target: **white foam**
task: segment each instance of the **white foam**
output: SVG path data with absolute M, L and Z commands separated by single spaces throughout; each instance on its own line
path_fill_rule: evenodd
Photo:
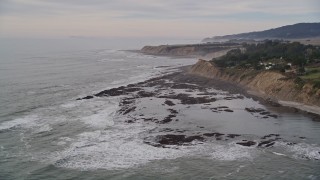
M 51 131 L 53 128 L 48 124 L 44 124 L 46 125 L 43 125 L 39 127 L 36 129 L 35 130 L 33 133 L 39 133 Z
M 22 128 L 22 127 L 26 128 L 30 128 L 36 126 L 38 126 L 36 122 L 40 118 L 36 115 L 30 115 L 20 118 L 18 118 L 13 120 L 4 122 L 0 124 L 0 130 L 2 130 L 14 128 Z
M 69 141 L 69 142 L 73 140 L 72 138 L 68 137 L 61 137 L 58 139 L 65 141 Z
M 68 144 L 64 141 L 60 141 L 56 143 L 58 146 L 62 146 Z
M 316 145 L 303 143 L 300 143 L 292 145 L 287 145 L 287 143 L 283 142 L 279 142 L 278 141 L 277 146 L 283 147 L 289 152 L 293 153 L 292 156 L 293 157 L 299 159 L 307 159 L 320 160 L 320 147 Z
M 78 120 L 78 118 L 66 118 L 65 113 L 68 117 L 68 115 L 72 115 L 74 117 L 73 113 L 75 114 L 79 112 L 79 109 L 83 109 L 80 107 L 82 103 L 81 101 L 72 101 L 61 105 L 49 107 L 50 108 L 40 108 L 35 110 L 28 115 L 8 121 L 4 122 L 0 124 L 0 130 L 11 129 L 33 129 L 33 133 L 39 133 L 49 131 L 53 130 L 52 129 L 52 125 L 69 120 Z
M 86 132 L 79 135 L 75 142 L 70 145 L 70 147 L 61 152 L 55 153 L 45 157 L 51 157 L 52 163 L 59 167 L 62 167 L 74 169 L 88 170 L 103 169 L 113 170 L 133 167 L 138 165 L 142 165 L 154 160 L 165 159 L 174 159 L 189 154 L 191 149 L 181 147 L 181 149 L 158 148 L 146 144 L 137 136 L 142 129 L 130 127 L 129 128 L 116 131 L 115 130 L 103 131 Z
M 63 108 L 68 108 L 68 109 L 77 107 L 78 106 L 81 104 L 81 101 L 70 101 L 72 102 L 65 103 L 59 106 Z
M 281 153 L 275 152 L 271 152 L 274 154 L 280 156 L 286 156 L 286 155 Z
M 103 110 L 99 111 L 94 114 L 82 118 L 82 121 L 87 124 L 94 128 L 104 128 L 107 126 L 113 126 L 114 124 L 113 118 L 115 114 L 118 107 L 119 106 L 114 105 L 110 105 L 109 107 Z
M 57 142 L 58 147 L 59 146 L 66 145 L 68 141 L 69 142 L 73 141 L 73 139 L 68 137 L 60 137 L 59 140 L 61 140 Z
M 210 155 L 211 155 L 212 158 L 219 160 L 227 161 L 242 160 L 250 160 L 254 158 L 255 154 L 257 152 L 254 148 L 246 147 L 234 144 L 235 143 L 229 143 L 231 144 L 221 145 L 216 144 L 212 146 Z
M 149 65 L 139 65 L 135 67 L 139 68 L 151 68 L 151 66 Z
M 320 147 L 316 147 L 312 145 L 308 144 L 300 143 L 302 144 L 293 145 L 292 149 L 289 149 L 294 152 L 295 152 L 295 157 L 305 157 L 309 159 L 311 159 L 320 160 Z
M 239 173 L 242 168 L 247 167 L 243 165 L 241 165 L 237 168 L 236 172 Z

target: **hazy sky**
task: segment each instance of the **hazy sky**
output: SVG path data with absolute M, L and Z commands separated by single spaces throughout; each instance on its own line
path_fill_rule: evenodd
M 279 26 L 301 22 L 319 22 L 320 18 L 320 0 L 206 0 L 0 0 L 0 37 L 65 37 L 74 36 L 97 37 L 146 37 L 189 38 L 198 38 L 257 30 L 262 30 Z

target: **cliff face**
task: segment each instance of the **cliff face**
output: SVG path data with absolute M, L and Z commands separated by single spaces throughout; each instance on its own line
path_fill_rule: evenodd
M 215 66 L 209 62 L 204 60 L 200 60 L 190 69 L 190 73 L 210 78 L 215 78 L 219 79 L 240 85 L 245 87 L 252 91 L 256 92 L 265 97 L 266 97 L 283 101 L 292 101 L 308 105 L 315 105 L 320 107 L 320 90 L 314 90 L 311 84 L 306 84 L 302 87 L 298 87 L 298 86 L 294 81 L 294 79 L 288 78 L 284 75 L 280 73 L 272 71 L 253 72 L 252 70 L 240 71 L 236 73 L 231 73 L 226 70 L 228 69 L 221 69 Z
M 221 45 L 217 44 L 190 44 L 188 45 L 170 45 L 150 46 L 146 46 L 141 49 L 140 52 L 147 54 L 156 55 L 177 56 L 178 56 L 199 57 L 209 59 L 223 55 L 228 51 L 235 48 L 239 48 L 240 46 L 241 45 L 231 44 L 225 44 Z
M 189 48 L 188 46 L 182 47 L 175 47 L 164 45 L 160 45 L 162 46 L 146 46 L 141 49 L 141 52 L 144 53 L 158 55 L 168 55 L 185 56 L 190 56 L 199 55 L 200 53 L 195 51 L 195 47 L 190 46 Z

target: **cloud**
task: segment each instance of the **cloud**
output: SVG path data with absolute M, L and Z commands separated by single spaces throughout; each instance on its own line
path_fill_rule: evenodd
M 278 1 L 272 0 L 266 1 L 244 0 L 226 0 L 222 1 L 202 0 L 197 1 L 191 0 L 121 0 L 57 0 L 2 0 L 1 5 L 2 13 L 11 13 L 27 15 L 30 14 L 47 15 L 87 13 L 87 14 L 99 12 L 111 12 L 122 15 L 119 17 L 128 17 L 132 16 L 136 18 L 142 18 L 150 16 L 155 17 L 177 18 L 210 16 L 219 15 L 224 15 L 244 13 L 257 12 L 272 14 L 290 14 L 313 13 L 319 13 L 317 8 L 320 3 L 316 0 L 307 0 L 303 1 L 299 0 L 286 0 Z
M 63 34 L 69 33 L 78 29 L 79 34 L 94 34 L 110 36 L 124 34 L 122 35 L 139 34 L 143 35 L 147 32 L 154 35 L 155 27 L 161 28 L 160 24 L 174 31 L 180 30 L 184 28 L 192 28 L 185 31 L 190 33 L 185 36 L 197 34 L 196 28 L 213 28 L 213 24 L 240 24 L 250 23 L 255 29 L 264 28 L 261 24 L 276 26 L 304 21 L 317 21 L 320 17 L 320 13 L 317 8 L 320 4 L 319 0 L 271 0 L 267 1 L 245 0 L 197 0 L 107 0 L 1 0 L 0 7 L 0 25 L 4 27 L 0 32 L 1 34 L 20 33 L 27 33 L 32 34 L 39 30 L 38 34 Z

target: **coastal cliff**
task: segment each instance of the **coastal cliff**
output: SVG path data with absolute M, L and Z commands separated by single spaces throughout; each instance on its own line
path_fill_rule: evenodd
M 200 54 L 198 53 L 200 52 L 196 52 L 196 50 L 195 46 L 173 46 L 165 45 L 161 45 L 159 46 L 146 46 L 141 49 L 141 52 L 149 54 L 158 55 L 168 55 L 185 56 L 192 56 Z
M 238 48 L 241 46 L 240 45 L 232 43 L 228 44 L 227 43 L 225 44 L 199 44 L 177 45 L 171 45 L 149 46 L 144 46 L 140 51 L 141 53 L 153 55 L 173 56 L 190 57 L 197 57 L 199 58 L 210 59 L 221 56 L 225 54 L 230 50 L 233 49 Z
M 279 72 L 273 71 L 256 71 L 248 69 L 237 70 L 233 70 L 226 68 L 220 68 L 216 66 L 211 62 L 200 59 L 196 64 L 191 67 L 189 73 L 209 78 L 213 78 L 218 79 L 239 85 L 246 88 L 251 93 L 265 98 L 269 98 L 280 101 L 286 102 L 290 101 L 292 105 L 293 104 L 297 103 L 309 106 L 315 106 L 320 107 L 320 89 L 314 89 L 312 85 L 310 84 L 299 85 L 294 78 L 290 78 L 283 74 Z M 315 111 L 319 110 L 317 107 Z

